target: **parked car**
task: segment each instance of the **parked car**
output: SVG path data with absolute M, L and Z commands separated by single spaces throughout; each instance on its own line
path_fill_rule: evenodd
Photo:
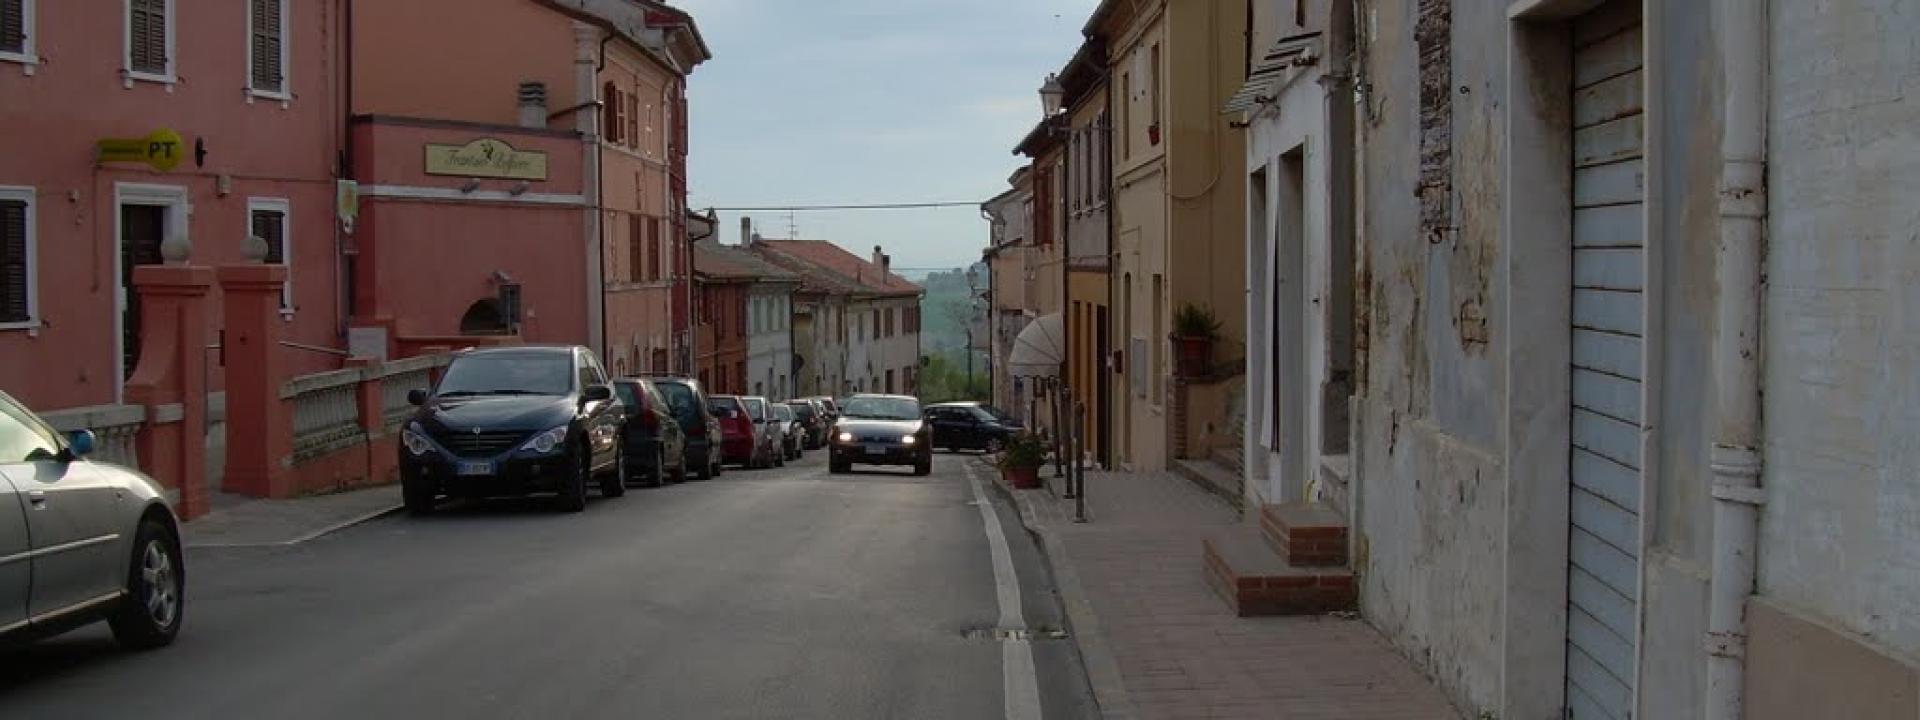
M 581 346 L 525 346 L 468 350 L 455 355 L 432 391 L 410 391 L 409 401 L 420 407 L 401 431 L 400 464 L 405 507 L 414 514 L 430 513 L 441 495 L 472 498 L 554 493 L 562 510 L 577 512 L 585 508 L 588 488 L 597 479 L 602 496 L 617 497 L 625 493 L 620 440 L 625 413 L 593 352 Z
M 994 414 L 989 407 L 977 402 L 955 402 L 929 405 L 925 411 L 927 421 L 932 425 L 933 445 L 950 451 L 975 450 L 996 454 L 1021 427 L 1016 423 L 1009 423 Z
M 709 407 L 719 420 L 722 432 L 722 454 L 724 462 L 750 468 L 762 467 L 768 456 L 761 426 L 755 423 L 744 398 L 730 395 L 717 395 L 710 398 Z
M 838 405 L 834 398 L 826 396 L 814 396 L 801 399 L 818 404 L 825 414 L 826 420 L 825 425 L 830 428 L 832 424 L 837 418 L 839 413 L 838 409 Z
M 620 461 L 624 469 L 622 477 L 639 480 L 652 487 L 662 486 L 671 478 L 674 483 L 686 481 L 688 460 L 685 434 L 668 403 L 651 380 L 637 378 L 619 378 L 613 384 L 624 407 L 626 421 L 622 429 Z
M 771 404 L 764 396 L 747 396 L 742 398 L 754 427 L 756 436 L 756 452 L 760 461 L 757 467 L 769 467 L 784 466 L 785 456 L 780 450 L 782 443 L 782 428 L 775 423 L 771 409 Z
M 96 443 L 91 430 L 62 434 L 7 394 L 0 391 L 0 559 L 0 638 L 11 640 L 44 637 L 104 619 L 121 645 L 136 650 L 171 644 L 184 619 L 185 565 L 176 518 L 155 481 L 132 469 L 86 459 Z
M 824 445 L 829 424 L 825 411 L 818 401 L 802 399 L 788 402 L 803 430 L 803 449 L 817 449 Z
M 780 452 L 785 460 L 793 460 L 802 458 L 806 440 L 806 430 L 799 420 L 792 406 L 786 403 L 773 403 L 771 408 L 776 436 L 780 441 Z
M 722 454 L 719 447 L 722 435 L 718 419 L 710 410 L 707 396 L 697 379 L 672 376 L 653 376 L 648 378 L 666 400 L 686 439 L 685 457 L 689 466 L 694 469 L 695 477 L 703 480 L 719 475 L 722 467 Z
M 833 440 L 829 447 L 829 470 L 835 474 L 848 472 L 853 464 L 876 465 L 913 465 L 915 475 L 927 475 L 931 468 L 931 425 L 924 421 L 918 400 L 911 396 L 871 394 L 857 394 L 847 400 L 834 427 Z

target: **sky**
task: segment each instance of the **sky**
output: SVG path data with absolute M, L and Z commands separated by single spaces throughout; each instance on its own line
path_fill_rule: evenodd
M 1041 118 L 1038 87 L 1073 55 L 1096 0 L 669 0 L 693 16 L 715 57 L 695 70 L 690 79 L 690 208 L 947 201 L 968 201 L 972 206 L 912 210 L 795 212 L 765 212 L 750 213 L 762 236 L 831 240 L 866 258 L 881 244 L 898 268 L 960 267 L 978 260 L 989 232 L 976 204 L 1007 190 L 1007 179 L 1022 162 L 1011 150 Z M 722 212 L 722 240 L 739 242 L 739 214 Z

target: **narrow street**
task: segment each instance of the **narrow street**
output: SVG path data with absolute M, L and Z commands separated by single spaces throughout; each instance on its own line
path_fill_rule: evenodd
M 824 451 L 781 469 L 726 472 L 722 477 L 594 500 L 581 516 L 552 512 L 541 499 L 446 506 L 428 519 L 394 515 L 285 549 L 202 549 L 189 554 L 189 618 L 175 646 L 148 653 L 123 653 L 101 625 L 0 653 L 0 717 L 297 718 L 521 717 L 526 718 L 649 717 L 975 718 L 1028 716 L 1002 689 L 1021 680 L 1005 677 L 994 564 L 976 493 L 983 487 L 1005 532 L 1027 626 L 1040 638 L 1031 644 L 1040 703 L 1048 719 L 1095 716 L 1072 643 L 1048 633 L 1063 625 L 1044 564 L 1014 511 L 990 486 L 974 455 L 937 454 L 931 477 L 864 469 L 842 477 L 827 474 Z

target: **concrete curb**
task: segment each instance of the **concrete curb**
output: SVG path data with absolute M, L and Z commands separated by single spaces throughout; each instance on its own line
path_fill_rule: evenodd
M 404 503 L 362 514 L 307 533 L 289 540 L 270 542 L 229 542 L 195 543 L 190 541 L 185 544 L 185 548 L 206 548 L 210 549 L 235 548 L 289 547 L 305 543 L 342 530 L 401 512 L 405 509 Z
M 1080 653 L 1096 703 L 1104 718 L 1131 720 L 1138 715 L 1124 684 L 1116 659 L 1107 645 L 1096 613 L 1067 556 L 1062 542 L 1054 531 L 1039 522 L 1029 494 L 1014 492 L 993 475 L 991 485 L 1017 507 L 1023 526 L 1040 538 L 1043 551 L 1047 556 L 1066 614 L 1068 630 Z

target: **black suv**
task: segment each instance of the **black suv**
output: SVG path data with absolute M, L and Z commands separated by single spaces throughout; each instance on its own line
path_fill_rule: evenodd
M 706 479 L 720 475 L 722 471 L 721 433 L 719 421 L 709 408 L 708 397 L 698 380 L 686 377 L 670 376 L 648 376 L 649 380 L 665 400 L 685 436 L 685 463 L 697 479 Z
M 597 478 L 604 497 L 624 495 L 625 487 L 617 459 L 624 412 L 592 351 L 580 346 L 534 346 L 470 350 L 456 353 L 431 392 L 414 390 L 408 400 L 419 408 L 403 428 L 399 454 L 405 506 L 414 514 L 430 513 L 438 496 L 485 497 L 554 492 L 562 509 L 577 512 L 585 508 L 588 485 Z

